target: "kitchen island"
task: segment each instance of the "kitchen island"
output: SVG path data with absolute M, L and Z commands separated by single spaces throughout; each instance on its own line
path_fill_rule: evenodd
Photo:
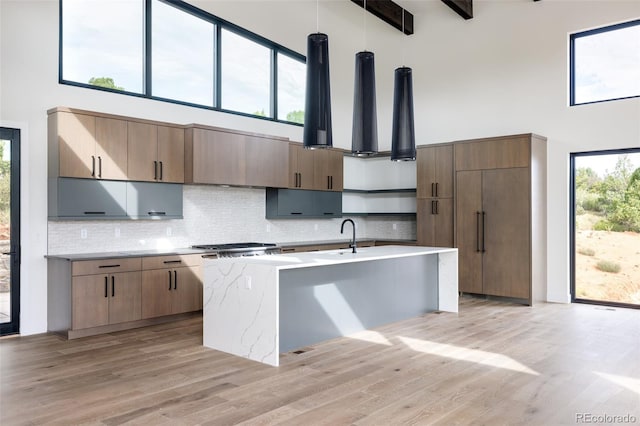
M 349 250 L 343 250 L 204 260 L 203 342 L 204 346 L 275 366 L 279 366 L 279 354 L 321 341 L 417 316 L 436 310 L 454 312 L 458 310 L 458 249 L 450 248 L 397 246 L 364 247 L 354 254 Z

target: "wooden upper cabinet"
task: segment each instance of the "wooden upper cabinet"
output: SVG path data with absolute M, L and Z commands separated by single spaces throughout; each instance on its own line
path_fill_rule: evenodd
M 281 187 L 287 187 L 288 181 L 289 159 L 288 141 L 261 135 L 231 131 L 220 129 L 193 126 L 188 128 L 185 133 L 185 182 L 190 183 L 220 184 L 244 186 Z
M 284 188 L 288 187 L 289 151 L 288 143 L 278 140 L 256 137 L 249 137 L 246 141 L 246 185 L 257 186 Z
M 302 145 L 292 143 L 290 146 L 289 163 L 290 167 L 289 188 L 296 189 L 302 189 L 338 191 L 343 191 L 343 156 L 342 151 L 333 149 L 318 149 L 312 150 L 304 149 Z
M 444 146 L 422 147 L 418 149 L 417 158 L 417 198 L 449 198 L 453 197 L 453 145 L 442 145 Z
M 163 126 L 158 126 L 157 134 L 158 136 L 157 156 L 160 167 L 159 181 L 171 183 L 184 183 L 184 148 L 185 132 L 183 128 Z
M 48 119 L 49 155 L 49 172 L 51 177 L 63 177 L 123 180 L 127 180 L 127 125 L 126 121 L 67 111 L 57 111 L 50 114 Z
M 315 150 L 314 178 L 315 182 L 315 189 L 321 190 L 342 191 L 343 187 L 343 155 L 341 151 L 332 149 Z
M 96 155 L 97 159 L 96 170 L 96 177 L 100 179 L 121 180 L 127 180 L 127 122 L 123 120 L 100 117 L 95 117 L 96 139 Z
M 455 144 L 455 168 L 457 171 L 464 170 L 475 170 L 519 167 L 528 167 L 530 162 L 531 150 L 530 146 L 531 135 L 517 135 L 492 139 L 463 142 Z
M 50 164 L 49 171 L 51 175 L 64 177 L 93 178 L 94 167 L 96 159 L 95 125 L 96 121 L 94 116 L 64 112 L 59 112 L 48 115 L 48 129 Z
M 292 144 L 289 145 L 289 188 L 296 189 L 315 189 L 314 168 L 315 150 L 304 149 L 304 147 L 300 144 Z
M 156 125 L 133 122 L 128 122 L 128 176 L 130 180 L 141 181 L 156 181 L 158 172 L 157 161 L 158 129 Z
M 128 122 L 128 176 L 130 180 L 141 181 L 177 183 L 184 183 L 184 129 L 139 122 Z

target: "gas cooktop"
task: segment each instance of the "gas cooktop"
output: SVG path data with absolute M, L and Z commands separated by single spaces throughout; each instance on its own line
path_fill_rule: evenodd
M 266 243 L 248 242 L 246 243 L 235 243 L 219 244 L 215 244 L 193 245 L 192 248 L 195 249 L 210 250 L 214 251 L 251 249 L 264 249 L 274 247 L 277 245 L 273 243 Z

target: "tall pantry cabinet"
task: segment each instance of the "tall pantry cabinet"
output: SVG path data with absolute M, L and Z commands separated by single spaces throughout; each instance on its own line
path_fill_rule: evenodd
M 453 175 L 453 145 L 437 145 L 417 148 L 417 241 L 419 245 L 438 247 L 453 247 L 454 242 L 453 217 Z
M 455 242 L 459 252 L 459 291 L 464 292 L 521 299 L 530 305 L 535 300 L 544 300 L 546 295 L 546 168 L 546 138 L 531 134 L 519 135 L 460 142 L 454 144 L 455 183 L 456 187 L 455 224 Z

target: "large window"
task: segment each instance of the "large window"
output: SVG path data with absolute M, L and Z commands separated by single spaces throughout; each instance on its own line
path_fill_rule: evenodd
M 152 4 L 152 56 L 152 95 L 165 98 L 214 107 L 214 24 L 159 1 L 155 0 Z
M 571 77 L 570 92 L 570 104 L 574 105 L 640 96 L 640 20 L 634 21 L 593 30 L 578 33 L 570 35 L 570 73 Z
M 144 63 L 144 11 L 143 2 L 139 0 L 124 0 L 116 2 L 99 2 L 83 0 L 64 0 L 64 12 L 62 30 L 62 47 L 61 52 L 64 59 L 61 78 L 66 81 L 98 86 L 135 93 L 143 93 Z
M 253 41 L 227 30 L 223 29 L 221 35 L 222 45 L 221 60 L 222 70 L 221 75 L 221 88 L 222 108 L 262 116 L 271 116 L 270 99 L 271 65 L 271 50 Z
M 304 111 L 305 59 L 302 55 L 179 0 L 130 0 L 108 1 L 60 0 L 61 9 L 60 58 L 60 83 L 111 91 L 216 110 L 221 110 L 274 120 L 302 124 Z

